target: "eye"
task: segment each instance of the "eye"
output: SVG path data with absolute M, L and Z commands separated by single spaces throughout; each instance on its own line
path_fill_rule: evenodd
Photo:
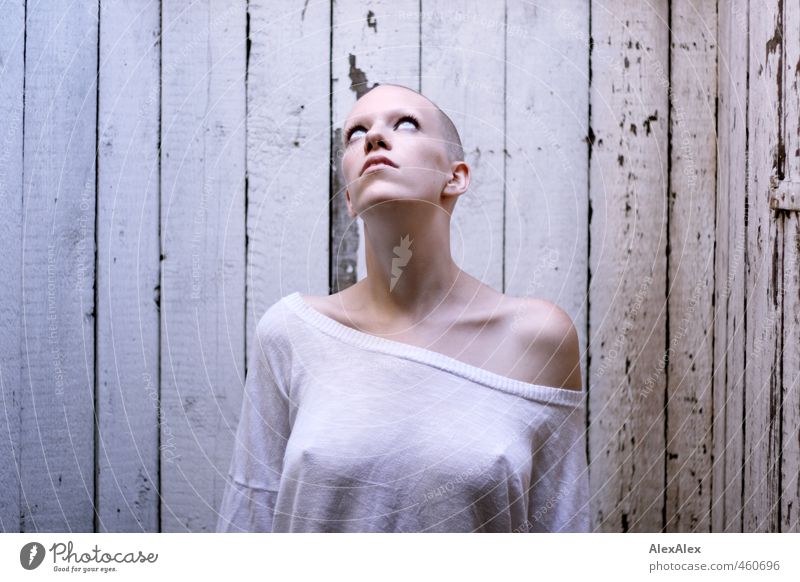
M 413 124 L 417 128 L 419 127 L 419 123 L 416 117 L 410 114 L 407 114 L 400 117 L 397 122 L 395 126 L 396 128 L 399 127 L 401 123 L 407 122 Z M 352 141 L 354 134 L 358 131 L 366 131 L 364 127 L 360 125 L 357 125 L 350 128 L 347 132 L 345 138 L 345 143 L 348 144 Z
M 415 127 L 419 127 L 419 125 L 418 121 L 414 116 L 410 115 L 403 115 L 398 121 L 397 126 L 398 126 L 403 122 L 408 122 L 412 123 Z
M 358 130 L 364 131 L 363 127 L 359 125 L 351 127 L 348 131 L 345 138 L 345 142 L 348 143 L 350 142 L 352 137 L 354 133 Z

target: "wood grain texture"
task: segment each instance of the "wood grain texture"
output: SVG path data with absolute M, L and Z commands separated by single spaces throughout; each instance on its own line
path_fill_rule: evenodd
M 782 416 L 780 493 L 781 497 L 779 531 L 800 533 L 800 418 L 800 212 L 781 212 L 779 225 L 783 242 L 783 264 L 782 325 L 781 352 L 782 356 L 781 383 L 781 412 Z M 784 129 L 783 133 L 785 157 L 784 180 L 790 183 L 800 183 L 800 4 L 787 1 L 784 5 L 783 28 L 783 97 Z
M 661 531 L 664 500 L 666 321 L 665 289 L 667 226 L 668 12 L 667 2 L 632 7 L 628 2 L 592 3 L 591 122 L 593 147 L 590 162 L 590 330 L 589 395 L 591 476 L 592 490 L 597 496 L 593 526 L 603 531 Z
M 748 107 L 748 57 L 746 40 L 748 33 L 748 5 L 746 0 L 736 0 L 730 3 L 720 3 L 719 10 L 718 99 L 718 123 L 719 147 L 717 175 L 716 222 L 714 360 L 714 425 L 712 497 L 712 532 L 741 532 L 742 467 L 744 434 L 742 421 L 744 413 L 745 278 L 744 274 L 746 241 L 745 220 L 748 182 L 747 131 Z
M 247 340 L 251 342 L 258 321 L 267 309 L 283 296 L 296 291 L 317 295 L 327 295 L 329 280 L 329 190 L 331 169 L 330 88 L 330 9 L 324 2 L 276 9 L 274 2 L 251 1 L 249 7 L 250 53 L 248 66 L 247 121 L 248 190 L 247 207 L 248 258 L 247 269 Z
M 73 6 L 66 3 L 50 3 L 27 6 L 25 60 L 24 164 L 22 246 L 22 396 L 20 424 L 20 487 L 22 498 L 21 530 L 28 532 L 91 532 L 94 528 L 95 465 L 94 442 L 95 335 L 94 331 L 96 94 L 98 23 L 98 5 Z
M 333 137 L 335 143 L 341 142 L 343 125 L 347 115 L 357 99 L 377 83 L 395 83 L 418 90 L 420 81 L 420 21 L 419 2 L 414 0 L 376 0 L 367 7 L 362 2 L 348 0 L 332 4 L 331 91 L 331 102 Z M 332 186 L 331 221 L 332 293 L 343 290 L 367 275 L 366 269 L 363 221 L 359 217 L 353 222 L 347 211 L 345 196 L 346 186 L 340 169 Z
M 779 527 L 780 497 L 779 483 L 780 467 L 780 399 L 781 395 L 780 360 L 780 299 L 783 265 L 777 222 L 769 205 L 770 179 L 780 171 L 779 136 L 781 132 L 781 76 L 783 64 L 781 36 L 783 31 L 781 3 L 762 3 L 756 11 L 751 6 L 750 21 L 749 146 L 749 159 L 752 170 L 748 177 L 748 199 L 746 261 L 745 269 L 747 294 L 745 360 L 743 490 L 742 494 L 743 532 L 776 532 Z
M 161 448 L 162 531 L 213 531 L 230 461 L 232 438 L 222 406 L 233 387 L 240 389 L 244 380 L 245 214 L 245 103 L 246 3 L 208 0 L 187 5 L 181 2 L 165 2 L 162 6 L 162 80 L 168 80 L 162 87 L 161 212 L 162 277 L 161 282 Z
M 116 532 L 159 531 L 159 500 L 157 488 L 159 475 L 159 203 L 160 3 L 152 0 L 146 3 L 111 2 L 101 11 L 100 28 L 98 173 L 97 370 L 98 449 L 97 467 L 98 530 Z
M 717 85 L 716 69 L 717 37 L 716 7 L 711 2 L 697 3 L 690 0 L 673 0 L 671 4 L 670 75 L 670 234 L 668 284 L 669 333 L 667 402 L 666 531 L 710 532 L 710 503 L 713 421 L 712 389 L 714 298 L 714 239 L 716 180 L 716 107 Z
M 0 223 L 0 270 L 4 275 L 0 280 L 0 327 L 3 331 L 0 338 L 0 468 L 0 533 L 20 532 L 20 489 L 19 485 L 20 457 L 20 403 L 22 396 L 20 347 L 22 290 L 21 280 L 22 246 L 23 139 L 25 6 L 22 0 L 4 4 L 3 16 L 0 20 L 0 206 L 3 210 L 3 219 Z
M 504 123 L 506 25 L 504 3 L 496 1 L 464 5 L 464 11 L 454 15 L 452 2 L 438 0 L 423 2 L 422 16 L 420 85 L 422 92 L 442 109 L 452 120 L 459 132 L 465 152 L 465 160 L 471 169 L 471 183 L 466 193 L 460 196 L 450 220 L 451 236 L 451 253 L 455 262 L 467 272 L 498 290 L 506 288 L 503 278 L 505 238 L 503 234 L 504 214 Z M 478 46 L 473 40 L 477 38 L 482 39 Z

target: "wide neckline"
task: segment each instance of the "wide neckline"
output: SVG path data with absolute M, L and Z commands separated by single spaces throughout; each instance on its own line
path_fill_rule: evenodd
M 488 386 L 530 399 L 568 405 L 578 405 L 582 403 L 585 395 L 584 391 L 530 383 L 515 379 L 475 366 L 433 350 L 367 333 L 347 326 L 315 309 L 302 298 L 300 292 L 297 291 L 283 297 L 282 301 L 305 321 L 327 334 L 350 344 L 369 350 L 385 353 L 426 364 L 461 376 Z

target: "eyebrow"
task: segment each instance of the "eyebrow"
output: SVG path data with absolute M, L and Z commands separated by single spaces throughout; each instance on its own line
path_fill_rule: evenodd
M 385 112 L 388 117 L 394 117 L 406 113 L 413 113 L 419 116 L 421 110 L 415 107 L 405 106 L 407 107 L 393 109 Z M 343 139 L 345 139 L 349 130 L 358 125 L 361 125 L 364 121 L 370 117 L 370 114 L 366 114 L 355 118 L 348 123 L 343 130 Z

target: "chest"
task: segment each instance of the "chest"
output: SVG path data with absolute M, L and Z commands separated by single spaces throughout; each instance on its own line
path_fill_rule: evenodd
M 469 365 L 520 381 L 531 382 L 546 363 L 546 358 L 538 357 L 536 346 L 526 342 L 514 321 L 518 308 L 513 298 L 508 298 L 499 307 L 479 309 L 465 314 L 451 314 L 435 322 L 431 321 L 420 324 L 381 325 L 354 310 L 345 317 L 328 305 L 325 310 L 329 316 L 343 324 L 368 334 L 440 353 Z

